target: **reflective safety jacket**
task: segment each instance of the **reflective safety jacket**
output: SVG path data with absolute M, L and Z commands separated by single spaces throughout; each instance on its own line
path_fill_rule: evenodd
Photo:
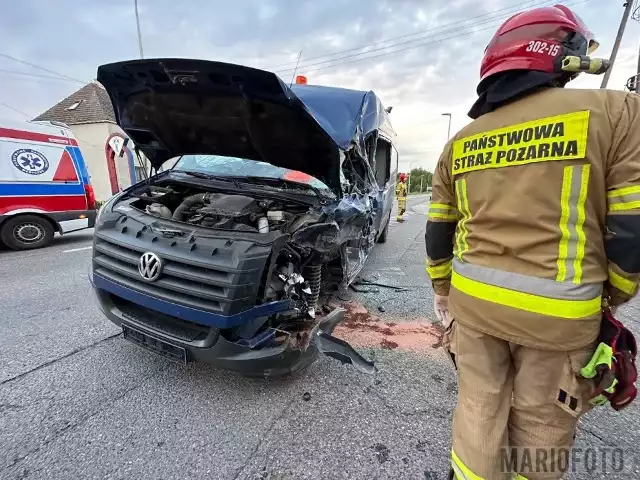
M 396 197 L 406 197 L 407 195 L 407 188 L 406 184 L 402 182 L 398 182 L 396 186 Z
M 565 350 L 584 347 L 598 337 L 602 296 L 610 297 L 612 306 L 624 303 L 637 294 L 640 275 L 640 95 L 618 91 L 549 88 L 510 103 L 478 118 L 453 137 L 442 153 L 433 177 L 432 200 L 426 230 L 427 269 L 436 294 L 449 295 L 449 312 L 461 323 L 512 342 L 540 349 Z

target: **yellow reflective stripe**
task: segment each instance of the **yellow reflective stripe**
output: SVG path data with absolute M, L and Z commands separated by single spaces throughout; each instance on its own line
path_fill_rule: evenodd
M 454 270 L 452 274 L 451 285 L 461 292 L 478 299 L 529 312 L 547 316 L 578 320 L 598 314 L 601 310 L 601 296 L 588 300 L 569 300 L 550 298 L 517 291 L 480 282 L 464 277 Z
M 444 220 L 457 221 L 458 219 L 458 214 L 452 214 L 432 213 L 430 212 L 428 216 L 430 217 L 428 218 L 435 218 Z
M 426 269 L 431 279 L 439 279 L 446 278 L 451 275 L 452 269 L 452 261 L 450 260 L 442 264 L 434 266 L 429 265 L 427 259 L 427 265 Z
M 607 197 L 611 199 L 622 197 L 634 194 L 640 194 L 640 184 L 635 186 L 631 186 L 618 189 L 611 190 L 607 192 Z
M 513 479 L 516 480 L 528 480 L 528 478 L 524 476 L 517 473 L 514 473 L 513 475 Z
M 475 474 L 461 461 L 457 455 L 454 450 L 451 451 L 452 459 L 452 466 L 455 472 L 458 479 L 467 480 L 486 480 L 481 477 Z
M 558 252 L 556 281 L 560 282 L 569 281 L 580 285 L 582 278 L 582 262 L 584 257 L 586 237 L 583 228 L 586 216 L 585 206 L 587 195 L 590 170 L 590 164 L 578 166 L 568 166 L 564 168 L 561 196 L 561 216 L 559 224 L 561 235 Z
M 629 295 L 633 295 L 635 292 L 637 287 L 637 283 L 633 281 L 627 279 L 617 273 L 611 269 L 609 269 L 609 280 L 610 284 L 619 290 Z
M 458 217 L 458 211 L 456 207 L 451 205 L 444 204 L 432 203 L 430 206 L 429 214 L 429 218 L 439 219 L 453 221 L 457 221 Z
M 445 210 L 454 211 L 452 212 L 457 212 L 457 208 L 455 206 L 446 204 L 431 203 L 430 205 L 430 209 Z
M 560 228 L 562 237 L 559 245 L 559 253 L 557 262 L 558 272 L 556 277 L 556 281 L 561 282 L 565 280 L 566 276 L 566 258 L 568 254 L 568 243 L 570 234 L 568 228 L 568 223 L 570 212 L 570 192 L 573 169 L 569 166 L 564 168 L 561 196 L 561 217 L 559 227 Z
M 618 211 L 628 211 L 640 207 L 640 186 L 635 185 L 609 191 L 607 194 L 609 207 L 608 208 L 609 212 Z
M 582 262 L 584 258 L 586 238 L 584 230 L 584 225 L 586 217 L 585 205 L 587 196 L 590 170 L 590 165 L 584 165 L 581 170 L 580 190 L 577 207 L 578 213 L 578 220 L 576 226 L 577 239 L 576 252 L 576 257 L 574 261 L 574 266 L 575 276 L 573 282 L 576 284 L 580 284 L 582 280 Z
M 607 209 L 611 212 L 618 211 L 626 211 L 633 210 L 637 208 L 640 208 L 640 200 L 635 200 L 637 201 L 633 201 L 622 203 L 609 204 L 609 209 Z
M 462 214 L 462 219 L 458 224 L 456 234 L 456 256 L 462 261 L 462 254 L 466 252 L 469 248 L 467 243 L 468 229 L 466 225 L 471 216 L 469 209 L 466 185 L 466 179 L 463 179 L 456 181 L 456 194 L 458 207 L 458 211 Z
M 453 261 L 453 269 L 462 276 L 480 283 L 504 288 L 545 298 L 565 300 L 589 300 L 602 296 L 603 288 L 602 282 L 575 284 L 571 282 L 558 282 L 554 280 L 500 270 L 460 261 L 456 257 Z

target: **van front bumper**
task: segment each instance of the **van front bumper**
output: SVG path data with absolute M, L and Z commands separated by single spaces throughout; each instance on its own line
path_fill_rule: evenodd
M 169 315 L 140 306 L 98 287 L 94 284 L 94 289 L 101 310 L 111 322 L 123 329 L 123 337 L 138 345 L 170 359 L 183 363 L 190 362 L 201 362 L 249 376 L 281 376 L 301 369 L 313 363 L 318 358 L 318 350 L 312 343 L 305 349 L 294 348 L 287 342 L 275 347 L 254 348 L 229 341 L 222 335 L 219 328 L 192 323 Z

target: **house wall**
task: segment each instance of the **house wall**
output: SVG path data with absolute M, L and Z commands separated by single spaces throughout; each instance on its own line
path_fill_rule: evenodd
M 105 148 L 108 137 L 114 133 L 119 133 L 125 137 L 124 131 L 114 124 L 106 122 L 89 124 L 75 125 L 70 126 L 81 150 L 86 163 L 97 200 L 104 201 L 112 196 L 111 186 Z M 135 177 L 132 182 L 132 170 L 129 164 L 128 156 L 126 154 L 121 157 L 116 157 L 116 167 L 118 184 L 120 191 L 136 182 Z M 140 166 L 134 152 L 134 165 Z M 148 172 L 147 160 L 143 158 L 144 163 Z M 130 141 L 128 146 L 133 152 L 133 146 Z
M 93 124 L 73 125 L 70 127 L 77 140 L 86 163 L 97 200 L 102 201 L 106 200 L 112 195 L 111 190 L 105 152 L 105 143 L 109 134 L 108 123 L 97 123 Z

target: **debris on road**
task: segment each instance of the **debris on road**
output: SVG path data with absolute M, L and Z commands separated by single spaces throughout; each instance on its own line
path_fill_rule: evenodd
M 375 282 L 364 279 L 357 279 L 352 285 L 360 286 L 358 285 L 373 286 L 387 288 L 398 291 L 410 291 L 410 288 L 403 287 L 391 285 L 384 283 L 379 282 Z
M 303 400 L 305 401 L 309 401 L 311 398 L 311 396 L 309 392 L 304 392 L 303 396 Z
M 350 284 L 349 288 L 358 293 L 379 293 L 379 288 L 361 288 L 360 285 L 362 284 Z

